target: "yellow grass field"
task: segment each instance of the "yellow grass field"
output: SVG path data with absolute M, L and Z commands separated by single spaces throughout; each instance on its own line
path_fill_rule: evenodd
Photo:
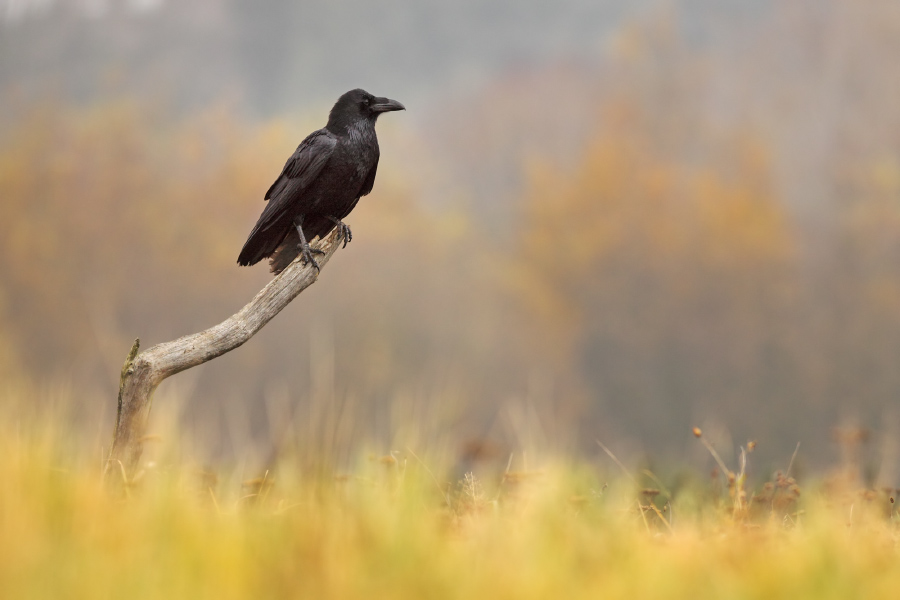
M 176 453 L 157 452 L 157 460 L 123 486 L 120 472 L 103 484 L 98 450 L 65 435 L 64 420 L 7 408 L 0 429 L 0 598 L 49 598 L 518 598 L 896 598 L 900 585 L 900 528 L 891 490 L 863 491 L 820 484 L 802 488 L 786 477 L 740 496 L 740 475 L 729 491 L 722 476 L 719 485 L 702 480 L 677 492 L 641 489 L 618 469 L 610 481 L 593 465 L 549 458 L 527 472 L 502 469 L 495 475 L 464 474 L 452 483 L 441 459 L 409 450 L 381 456 L 364 454 L 350 471 L 311 475 L 287 457 L 255 480 L 240 481 L 236 472 L 213 473 L 190 465 Z

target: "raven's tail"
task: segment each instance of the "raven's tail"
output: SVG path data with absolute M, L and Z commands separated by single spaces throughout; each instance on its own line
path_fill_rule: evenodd
M 244 266 L 253 265 L 273 254 L 288 234 L 294 229 L 288 220 L 288 226 L 273 225 L 262 229 L 259 222 L 248 237 L 241 251 L 237 261 L 239 265 Z

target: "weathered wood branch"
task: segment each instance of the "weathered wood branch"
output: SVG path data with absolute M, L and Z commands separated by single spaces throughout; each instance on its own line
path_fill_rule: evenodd
M 153 392 L 163 380 L 182 371 L 209 361 L 244 344 L 306 288 L 317 280 L 318 272 L 312 265 L 305 264 L 298 258 L 271 281 L 241 310 L 221 323 L 204 331 L 184 336 L 173 341 L 158 344 L 139 353 L 139 339 L 135 341 L 122 369 L 118 399 L 118 410 L 112 445 L 106 471 L 118 470 L 120 463 L 127 473 L 131 473 L 138 464 L 142 451 L 142 439 L 148 415 L 148 409 Z M 326 253 L 315 257 L 320 267 L 324 267 L 342 241 L 338 227 L 328 235 L 311 246 Z

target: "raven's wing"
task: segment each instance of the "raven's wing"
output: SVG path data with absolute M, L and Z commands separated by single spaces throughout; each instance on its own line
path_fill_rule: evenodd
M 266 193 L 265 198 L 269 202 L 249 236 L 238 258 L 238 263 L 242 265 L 251 265 L 272 254 L 290 229 L 293 216 L 302 211 L 298 203 L 302 201 L 302 193 L 319 175 L 333 153 L 338 139 L 324 128 L 311 134 L 301 142 L 296 150 L 286 163 L 282 172 Z
M 296 229 L 290 228 L 283 240 L 271 255 L 270 262 L 271 272 L 277 274 L 287 267 L 299 254 L 300 239 Z M 378 154 L 376 154 L 375 161 L 362 184 L 357 195 L 341 214 L 331 215 L 342 220 L 351 212 L 358 202 L 360 197 L 369 194 L 373 188 L 378 162 Z M 316 235 L 323 235 L 323 232 L 329 231 L 334 227 L 333 223 L 325 219 L 321 218 L 310 224 L 312 229 L 308 229 L 308 224 L 304 222 L 304 229 L 309 239 Z
M 286 190 L 296 188 L 300 190 L 308 186 L 321 171 L 324 165 L 332 154 L 337 142 L 337 137 L 325 129 L 321 129 L 312 133 L 303 140 L 294 153 L 287 161 L 281 174 L 266 192 L 265 199 L 279 201 Z

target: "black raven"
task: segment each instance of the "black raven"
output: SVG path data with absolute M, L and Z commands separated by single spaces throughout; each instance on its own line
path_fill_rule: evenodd
M 305 262 L 320 268 L 313 256 L 307 240 L 325 236 L 336 226 L 341 228 L 345 245 L 351 238 L 350 229 L 341 221 L 354 209 L 360 197 L 372 191 L 379 158 L 379 148 L 374 127 L 378 116 L 383 112 L 405 110 L 404 106 L 397 101 L 382 97 L 376 97 L 360 88 L 342 94 L 332 109 L 326 126 L 306 137 L 286 163 L 282 172 L 266 193 L 265 199 L 269 201 L 243 247 L 238 259 L 240 265 L 252 265 L 269 256 L 272 273 L 279 273 L 301 253 Z

